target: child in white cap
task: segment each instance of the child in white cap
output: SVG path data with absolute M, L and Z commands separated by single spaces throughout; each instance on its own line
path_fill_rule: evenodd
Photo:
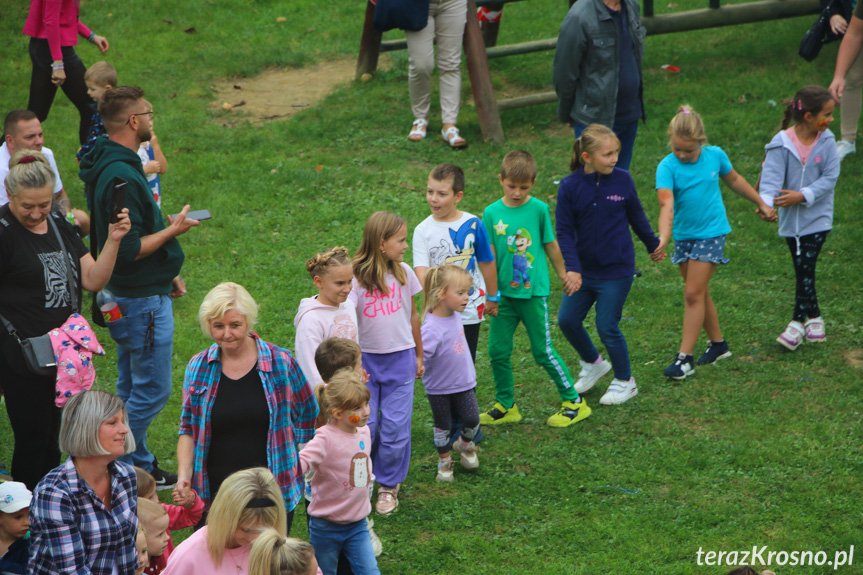
M 0 573 L 25 574 L 30 545 L 29 540 L 29 512 L 32 494 L 23 483 L 11 481 L 0 483 Z

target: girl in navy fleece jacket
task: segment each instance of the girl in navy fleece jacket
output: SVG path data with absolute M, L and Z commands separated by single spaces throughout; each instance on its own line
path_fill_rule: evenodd
M 666 254 L 658 249 L 660 242 L 651 228 L 638 197 L 633 180 L 627 171 L 615 168 L 620 150 L 620 143 L 613 131 L 603 125 L 591 124 L 575 142 L 571 167 L 573 173 L 561 180 L 556 209 L 556 231 L 566 267 L 565 294 L 559 312 L 559 326 L 581 358 L 582 369 L 575 387 L 579 395 L 591 389 L 600 378 L 613 368 L 615 378 L 599 402 L 604 405 L 620 404 L 637 395 L 638 391 L 631 371 L 626 341 L 619 327 L 623 305 L 631 287 L 635 270 L 635 253 L 629 226 L 633 228 L 654 261 L 661 261 Z M 587 312 L 596 304 L 596 329 L 612 363 L 604 360 L 595 347 L 583 325 Z

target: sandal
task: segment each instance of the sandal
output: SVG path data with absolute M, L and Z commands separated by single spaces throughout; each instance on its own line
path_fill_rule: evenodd
M 457 127 L 453 126 L 449 128 L 441 131 L 442 136 L 445 142 L 452 148 L 458 148 L 465 147 L 467 144 L 466 140 L 459 135 L 459 131 Z
M 408 139 L 412 141 L 420 141 L 426 137 L 426 128 L 428 125 L 428 121 L 424 119 L 415 119 L 412 125 L 412 129 L 409 134 Z

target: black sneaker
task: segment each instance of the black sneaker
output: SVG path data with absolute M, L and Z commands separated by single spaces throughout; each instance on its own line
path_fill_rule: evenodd
M 732 354 L 726 341 L 722 340 L 721 342 L 709 342 L 706 350 L 702 356 L 697 360 L 697 364 L 700 365 L 712 364 L 719 360 L 730 357 Z
M 694 363 L 692 355 L 685 355 L 681 353 L 670 366 L 663 371 L 664 375 L 676 380 L 682 380 L 689 376 L 694 374 Z
M 151 473 L 155 481 L 157 491 L 161 491 L 171 489 L 176 485 L 178 477 L 177 475 L 158 468 L 158 461 L 154 459 L 153 469 Z

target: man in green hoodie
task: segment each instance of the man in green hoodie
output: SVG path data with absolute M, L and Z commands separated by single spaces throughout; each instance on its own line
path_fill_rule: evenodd
M 179 274 L 185 256 L 177 238 L 200 222 L 185 217 L 191 206 L 187 206 L 166 226 L 146 179 L 137 151 L 141 143 L 151 138 L 151 114 L 143 100 L 143 90 L 133 86 L 121 86 L 106 92 L 98 106 L 109 137 L 98 139 L 92 150 L 81 159 L 79 175 L 85 184 L 89 203 L 92 207 L 91 241 L 101 250 L 105 242 L 111 213 L 111 203 L 115 176 L 126 181 L 126 204 L 133 227 L 121 243 L 114 272 L 107 288 L 119 305 L 122 317 L 108 323 L 109 332 L 117 345 L 118 365 L 117 395 L 126 403 L 130 427 L 136 442 L 136 451 L 124 457 L 126 461 L 151 472 L 161 490 L 176 483 L 176 475 L 160 470 L 155 458 L 147 448 L 146 438 L 149 425 L 167 403 L 171 393 L 171 364 L 174 325 L 171 298 L 185 295 L 185 286 Z

